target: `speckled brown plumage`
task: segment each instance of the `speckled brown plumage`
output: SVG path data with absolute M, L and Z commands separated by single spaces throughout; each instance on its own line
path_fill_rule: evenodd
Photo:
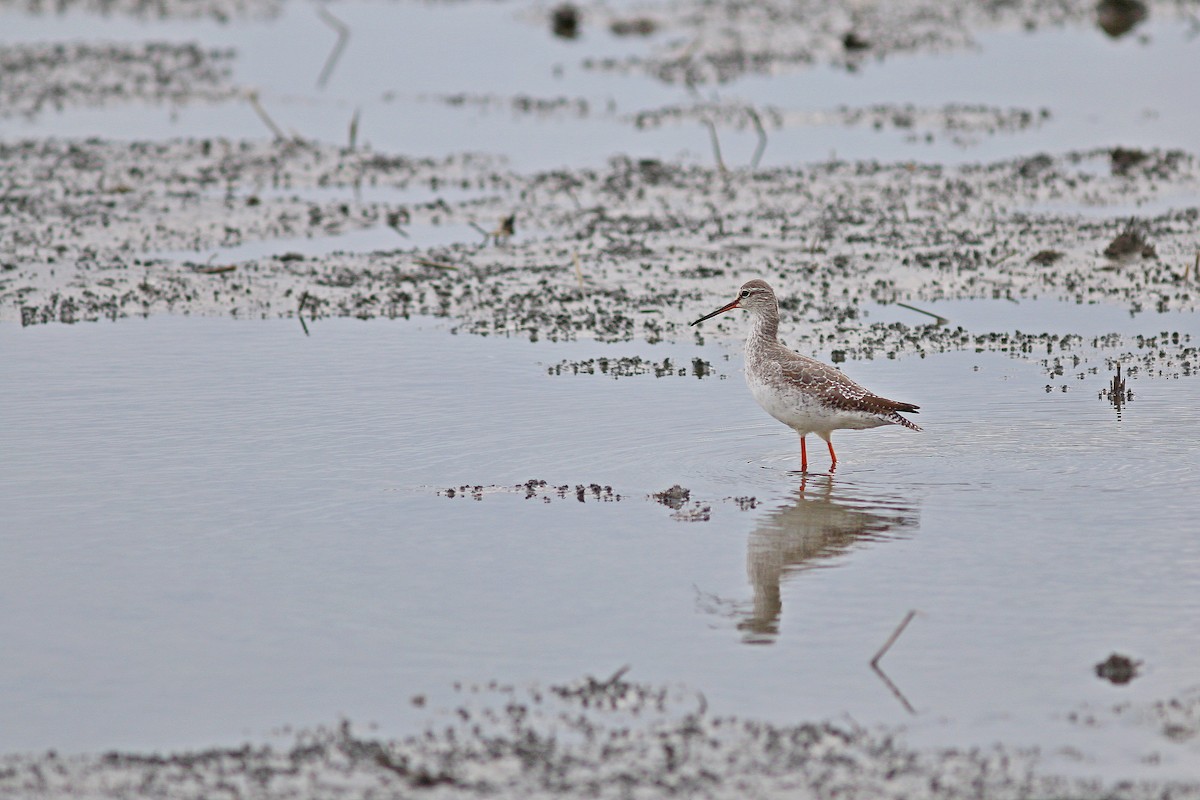
M 864 429 L 889 424 L 896 424 L 918 431 L 922 429 L 899 413 L 917 413 L 918 406 L 876 395 L 847 377 L 838 369 L 785 348 L 778 340 L 778 303 L 770 286 L 764 281 L 755 279 L 744 283 L 734 301 L 691 324 L 696 324 L 715 315 L 737 308 L 743 308 L 751 312 L 752 326 L 746 342 L 746 379 L 754 397 L 767 412 L 800 433 L 802 450 L 802 470 L 807 468 L 805 435 L 813 432 L 827 442 L 833 465 L 838 461 L 831 442 L 831 431 L 839 429 Z

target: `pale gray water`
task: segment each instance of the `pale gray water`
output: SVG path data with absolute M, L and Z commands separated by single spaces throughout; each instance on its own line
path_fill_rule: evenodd
M 468 152 L 502 154 L 518 169 L 595 166 L 616 155 L 687 160 L 712 165 L 713 155 L 707 129 L 696 120 L 639 130 L 629 120 L 639 112 L 696 103 L 689 91 L 640 74 L 622 75 L 585 68 L 584 61 L 648 54 L 679 37 L 674 33 L 620 39 L 608 33 L 601 20 L 590 21 L 579 41 L 565 41 L 549 34 L 548 7 L 503 4 L 422 4 L 365 2 L 340 4 L 334 11 L 352 34 L 325 88 L 316 82 L 338 37 L 309 4 L 286 4 L 275 19 L 236 22 L 136 20 L 121 16 L 2 14 L 4 43 L 78 40 L 199 42 L 206 47 L 235 48 L 233 83 L 259 92 L 263 106 L 283 132 L 315 140 L 347 144 L 352 118 L 359 113 L 358 140 L 382 151 L 429 155 Z M 962 163 L 1102 147 L 1193 148 L 1200 114 L 1188 76 L 1200 66 L 1200 41 L 1187 14 L 1156 11 L 1132 33 L 1114 41 L 1091 24 L 1049 27 L 1033 32 L 1011 29 L 985 30 L 974 35 L 975 46 L 946 53 L 896 54 L 879 63 L 869 58 L 857 73 L 827 66 L 797 67 L 776 74 L 747 76 L 701 93 L 703 101 L 774 108 L 801 116 L 881 104 L 933 110 L 956 104 L 1052 113 L 1049 119 L 1022 131 L 1003 133 L 966 132 L 956 136 L 920 125 L 914 130 L 828 123 L 790 124 L 770 131 L 763 167 L 831 158 Z M 262 138 L 273 135 L 248 102 L 232 100 L 216 104 L 117 104 L 2 120 L 0 129 L 7 138 L 92 135 L 121 139 L 184 137 Z M 723 158 L 734 167 L 747 165 L 758 142 L 754 131 L 721 126 Z M 545 100 L 566 99 L 568 107 L 546 114 L 517 112 L 508 103 L 516 96 Z M 450 94 L 491 101 L 452 106 L 435 99 Z M 587 104 L 586 115 L 576 112 L 578 100 Z
M 1200 478 L 1194 379 L 1133 381 L 1135 397 L 1119 414 L 1097 395 L 1106 375 L 1048 395 L 1040 368 L 999 354 L 964 353 L 847 363 L 847 373 L 881 392 L 922 404 L 923 434 L 893 428 L 836 436 L 841 462 L 834 478 L 817 471 L 801 483 L 795 437 L 755 407 L 740 377 L 740 354 L 718 347 L 531 343 L 451 335 L 436 321 L 320 321 L 306 339 L 297 322 L 154 318 L 76 326 L 0 327 L 0 508 L 0 642 L 0 750 L 178 748 L 260 737 L 276 726 L 329 723 L 342 714 L 400 732 L 446 701 L 453 681 L 551 681 L 631 667 L 639 680 L 687 683 L 723 712 L 782 721 L 849 715 L 860 723 L 907 723 L 916 742 L 1074 745 L 1085 752 L 1084 772 L 1197 776 L 1196 742 L 1166 743 L 1151 723 L 1080 728 L 1065 721 L 1070 710 L 1168 698 L 1197 685 L 1200 624 Z M 559 361 L 632 355 L 686 366 L 701 356 L 727 378 L 546 374 Z M 437 496 L 437 489 L 462 484 L 513 485 L 532 477 L 558 484 L 611 484 L 619 503 L 488 491 L 481 499 Z M 911 717 L 866 664 L 908 609 L 922 611 L 882 663 L 918 713 Z M 709 522 L 680 522 L 646 496 L 678 482 L 712 510 Z M 1099 681 L 1091 667 L 1114 650 L 1145 660 L 1144 675 L 1123 688 Z M 1160 751 L 1166 766 L 1146 767 L 1139 758 Z M 730 498 L 757 497 L 758 507 L 743 511 Z M 431 698 L 424 710 L 409 705 L 415 693 Z

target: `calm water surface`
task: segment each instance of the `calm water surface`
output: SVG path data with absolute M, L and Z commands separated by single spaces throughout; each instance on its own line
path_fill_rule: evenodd
M 316 82 L 338 37 L 309 4 L 288 4 L 274 19 L 226 24 L 201 20 L 140 20 L 118 15 L 0 13 L 0 40 L 7 44 L 98 39 L 114 42 L 197 42 L 206 47 L 235 49 L 232 83 L 257 91 L 274 122 L 288 133 L 323 142 L 348 143 L 351 120 L 358 114 L 358 140 L 382 151 L 428 155 L 475 152 L 503 155 L 518 169 L 597 166 L 614 156 L 678 159 L 712 165 L 713 155 L 707 129 L 698 121 L 639 130 L 630 120 L 640 112 L 696 102 L 685 87 L 668 85 L 639 74 L 621 75 L 585 68 L 584 61 L 644 55 L 670 46 L 672 31 L 645 38 L 611 36 L 600 22 L 587 22 L 580 40 L 568 41 L 551 36 L 545 7 L 504 4 L 410 4 L 359 2 L 340 4 L 334 12 L 351 31 L 350 39 L 324 88 Z M 935 109 L 962 104 L 1052 113 L 1044 122 L 1020 132 L 968 134 L 962 142 L 935 130 L 806 123 L 770 132 L 763 167 L 808 163 L 828 158 L 962 163 L 1107 147 L 1194 148 L 1200 112 L 1191 83 L 1179 78 L 1200 68 L 1200 40 L 1186 14 L 1156 13 L 1131 34 L 1114 41 L 1092 25 L 1070 25 L 1039 30 L 988 30 L 976 36 L 974 48 L 941 54 L 896 54 L 852 73 L 830 67 L 782 69 L 767 75 L 750 75 L 704 91 L 704 99 L 805 114 L 882 105 Z M 94 135 L 117 139 L 188 137 L 261 138 L 272 134 L 247 101 L 233 100 L 217 104 L 113 104 L 1 121 L 7 138 Z M 747 165 L 759 141 L 753 131 L 724 128 L 720 133 L 723 157 L 732 168 Z M 508 103 L 514 97 L 569 101 L 568 109 L 546 114 L 517 113 Z M 476 99 L 456 107 L 438 99 L 447 95 Z
M 1167 744 L 1149 722 L 1080 729 L 1065 719 L 1073 709 L 1166 699 L 1200 684 L 1200 459 L 1195 379 L 1136 381 L 1134 398 L 1120 413 L 1096 396 L 1106 377 L 1048 394 L 1040 367 L 999 354 L 964 353 L 847 363 L 847 373 L 884 393 L 921 404 L 922 435 L 898 428 L 840 434 L 838 471 L 799 475 L 796 436 L 758 410 L 741 380 L 739 352 L 721 346 L 558 344 L 456 336 L 436 321 L 320 321 L 306 339 L 296 322 L 165 318 L 82 325 L 0 329 L 0 642 L 0 751 L 184 747 L 261 738 L 277 726 L 330 723 L 340 715 L 399 734 L 451 701 L 452 681 L 559 681 L 631 666 L 634 679 L 684 683 L 704 692 L 716 711 L 781 721 L 848 716 L 861 723 L 905 724 L 917 742 L 1072 745 L 1084 751 L 1083 770 L 1199 775 L 1196 743 Z M 551 375 L 548 366 L 596 357 L 711 362 L 716 377 Z M 619 502 L 503 491 L 448 498 L 437 490 L 458 485 L 509 486 L 534 478 L 557 484 L 610 484 Z M 1114 650 L 1145 660 L 1144 675 L 1123 688 L 1098 681 L 1091 668 Z M 709 521 L 682 522 L 647 496 L 678 483 L 708 510 Z M 922 611 L 882 663 L 916 715 L 912 716 L 867 664 L 909 609 Z M 1159 768 L 1139 763 L 1153 749 L 1167 759 Z M 431 698 L 425 710 L 409 704 L 416 693 Z

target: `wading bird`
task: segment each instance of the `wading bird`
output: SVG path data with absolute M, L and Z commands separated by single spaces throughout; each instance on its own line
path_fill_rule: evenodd
M 690 324 L 695 325 L 721 313 L 740 308 L 750 312 L 752 325 L 745 344 L 745 372 L 748 385 L 758 404 L 773 417 L 797 431 L 801 438 L 801 470 L 807 470 L 806 436 L 810 433 L 816 434 L 827 443 L 831 459 L 831 469 L 836 468 L 837 458 L 831 439 L 832 431 L 842 429 L 867 429 L 889 424 L 901 425 L 917 431 L 922 429 L 898 412 L 917 413 L 918 406 L 881 397 L 864 388 L 833 367 L 792 351 L 777 340 L 779 318 L 778 305 L 774 292 L 765 281 L 756 279 L 744 283 L 733 301 Z

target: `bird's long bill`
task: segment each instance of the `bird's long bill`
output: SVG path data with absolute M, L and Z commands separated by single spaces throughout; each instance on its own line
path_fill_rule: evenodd
M 689 325 L 696 325 L 712 317 L 739 307 L 739 299 L 735 299 L 734 301 L 698 319 Z

